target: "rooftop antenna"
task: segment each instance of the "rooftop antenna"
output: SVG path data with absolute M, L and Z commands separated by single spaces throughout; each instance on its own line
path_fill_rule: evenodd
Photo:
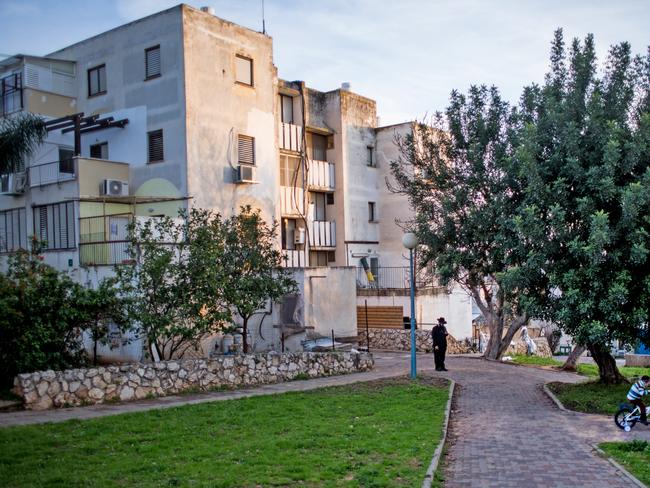
M 262 0 L 262 17 L 263 29 L 262 33 L 265 34 L 266 34 L 265 23 L 265 4 L 264 0 Z

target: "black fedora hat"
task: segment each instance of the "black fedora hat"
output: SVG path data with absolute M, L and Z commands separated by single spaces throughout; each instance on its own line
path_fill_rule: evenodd
M 444 324 L 448 324 L 447 323 L 444 317 L 440 317 L 439 319 L 438 317 L 438 323 Z

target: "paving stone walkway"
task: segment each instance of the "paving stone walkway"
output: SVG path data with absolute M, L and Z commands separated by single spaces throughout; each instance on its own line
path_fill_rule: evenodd
M 616 427 L 610 417 L 570 413 L 560 411 L 542 390 L 542 384 L 551 381 L 575 382 L 583 379 L 577 375 L 465 358 L 450 358 L 446 364 L 450 370 L 446 375 L 456 381 L 458 390 L 452 409 L 445 475 L 447 488 L 468 487 L 494 488 L 525 487 L 629 487 L 633 484 L 607 461 L 598 456 L 590 445 L 597 442 L 640 438 L 650 439 L 649 429 L 639 428 L 630 433 L 625 433 Z

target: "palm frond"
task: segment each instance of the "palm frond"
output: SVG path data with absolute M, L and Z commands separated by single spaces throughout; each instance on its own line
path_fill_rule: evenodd
M 47 134 L 45 123 L 42 117 L 29 113 L 24 113 L 16 116 L 7 118 L 0 120 L 0 174 L 4 174 L 12 172 L 22 167 L 24 161 L 32 155 L 37 147 L 43 142 Z

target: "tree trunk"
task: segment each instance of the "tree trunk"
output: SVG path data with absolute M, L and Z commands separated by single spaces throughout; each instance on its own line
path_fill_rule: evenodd
M 503 317 L 496 316 L 489 322 L 490 337 L 484 356 L 486 359 L 497 360 L 501 359 L 516 334 L 527 321 L 527 317 L 523 315 L 514 319 L 508 328 L 506 335 L 503 337 Z
M 600 381 L 606 384 L 614 384 L 627 383 L 626 379 L 619 371 L 614 358 L 609 351 L 607 347 L 600 344 L 590 344 L 588 348 L 599 369 Z
M 98 339 L 94 338 L 93 339 L 93 365 L 97 366 L 97 353 L 98 343 Z
M 247 333 L 247 329 L 248 317 L 244 317 L 243 319 L 242 330 L 242 336 L 243 352 L 244 354 L 248 353 Z
M 571 350 L 570 354 L 561 369 L 567 371 L 577 371 L 577 363 L 582 354 L 586 351 L 586 347 L 578 344 L 576 344 L 574 348 Z

